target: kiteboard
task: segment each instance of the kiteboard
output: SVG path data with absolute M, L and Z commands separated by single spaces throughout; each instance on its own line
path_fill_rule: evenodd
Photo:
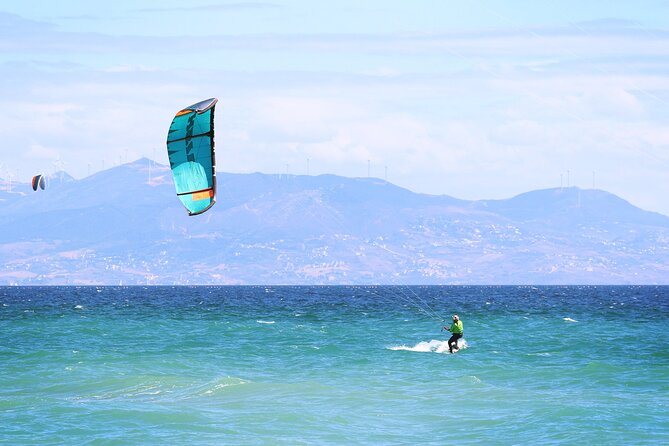
M 394 350 L 418 352 L 449 354 L 448 341 L 432 340 L 430 341 L 422 341 L 413 346 L 402 345 L 387 347 L 390 350 Z M 458 345 L 459 349 L 454 351 L 454 353 L 460 350 L 466 349 L 468 346 L 464 338 L 458 339 Z

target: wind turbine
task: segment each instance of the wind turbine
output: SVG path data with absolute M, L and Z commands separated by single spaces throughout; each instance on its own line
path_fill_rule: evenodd
M 53 163 L 52 162 L 54 170 L 54 176 L 56 173 L 60 173 L 60 178 L 61 182 L 62 182 L 64 167 L 66 163 L 65 162 L 61 160 L 60 156 L 59 155 Z

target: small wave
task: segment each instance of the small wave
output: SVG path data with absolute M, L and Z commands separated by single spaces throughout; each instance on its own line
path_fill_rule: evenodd
M 83 309 L 83 306 L 81 305 L 77 305 L 73 308 L 76 309 Z
M 274 324 L 275 322 L 276 321 L 271 321 L 257 320 L 256 322 L 260 324 Z
M 237 378 L 229 377 L 216 383 L 211 383 L 201 390 L 199 393 L 200 396 L 208 396 L 216 394 L 220 392 L 229 387 L 247 384 L 250 382 Z
M 578 322 L 578 321 L 569 317 L 565 317 L 562 319 L 568 322 Z
M 429 341 L 422 341 L 417 344 L 413 347 L 404 345 L 387 347 L 387 349 L 392 350 L 399 351 L 427 352 L 444 353 L 450 353 L 449 350 L 447 341 L 433 340 Z M 461 338 L 458 342 L 458 349 L 464 349 L 468 348 L 467 341 Z

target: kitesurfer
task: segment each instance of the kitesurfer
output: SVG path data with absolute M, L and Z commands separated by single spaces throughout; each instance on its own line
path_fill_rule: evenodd
M 459 317 L 456 313 L 453 317 L 453 322 L 450 327 L 443 326 L 444 329 L 451 332 L 452 336 L 448 341 L 449 350 L 451 354 L 455 351 L 452 350 L 459 351 L 457 344 L 458 339 L 462 338 L 464 334 L 463 323 L 459 318 Z

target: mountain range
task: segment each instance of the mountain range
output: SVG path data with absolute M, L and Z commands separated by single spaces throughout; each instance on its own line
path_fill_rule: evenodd
M 8 184 L 0 179 L 0 285 L 261 284 L 669 284 L 669 217 L 640 209 L 607 191 L 571 187 L 531 191 L 508 199 L 467 201 L 444 195 L 418 194 L 376 178 L 349 178 L 332 175 L 309 176 L 217 173 L 217 204 L 205 214 L 189 218 L 176 197 L 169 168 L 145 158 L 75 180 L 63 171 L 49 176 L 45 190 L 32 191 L 29 182 Z

